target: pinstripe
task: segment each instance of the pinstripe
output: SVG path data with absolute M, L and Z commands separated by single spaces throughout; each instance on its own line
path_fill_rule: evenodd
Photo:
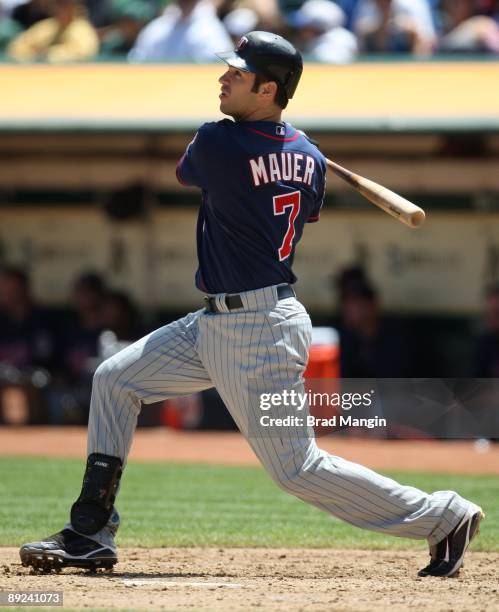
M 265 465 L 268 461 L 268 468 L 271 472 L 273 476 L 277 476 L 276 480 L 282 485 L 283 481 L 282 475 L 283 469 L 282 463 L 279 462 L 280 474 L 276 473 L 277 466 L 273 460 L 279 457 L 279 453 L 274 440 L 259 440 L 259 444 L 252 444 L 260 458 Z M 367 510 L 367 495 L 372 496 L 376 487 L 376 483 L 371 484 L 369 488 L 360 486 L 354 483 L 353 491 L 347 486 L 339 483 L 335 483 L 337 487 L 345 491 L 347 495 L 337 496 L 353 505 L 360 506 L 360 512 Z M 326 497 L 331 497 L 331 483 L 319 474 L 314 475 L 319 478 L 315 481 L 311 480 L 305 485 L 305 491 L 326 495 Z M 387 495 L 382 496 L 375 495 L 382 503 L 375 503 L 371 498 L 369 513 L 374 518 L 381 518 L 383 523 L 387 523 L 387 513 L 389 510 L 384 506 L 387 502 Z M 428 514 L 424 522 L 420 521 L 418 528 L 413 524 L 411 537 L 427 537 L 431 526 L 434 521 L 428 519 Z M 279 354 L 276 349 L 277 341 L 274 335 L 272 339 L 271 348 L 272 354 L 269 354 L 269 346 L 266 347 L 267 354 L 279 364 L 282 362 Z M 388 502 L 397 508 L 397 515 L 401 514 L 401 510 L 407 510 L 407 503 L 403 498 L 400 503 L 394 504 L 393 499 Z M 274 367 L 275 363 L 272 363 L 270 370 L 272 379 L 281 379 L 279 369 Z M 384 529 L 379 526 L 380 521 L 375 522 L 371 522 L 369 526 L 376 529 Z M 301 497 L 307 501 L 311 501 L 311 494 Z M 273 335 L 271 326 L 267 322 L 267 328 L 270 334 Z M 253 415 L 253 421 L 255 421 L 255 409 L 250 405 Z M 363 524 L 368 527 L 367 517 L 364 517 Z M 388 484 L 394 482 L 383 479 L 384 477 L 378 477 Z M 289 363 L 286 363 L 286 369 L 289 377 Z M 340 512 L 342 518 L 346 518 L 344 512 Z M 327 486 L 322 486 L 322 482 L 329 485 L 329 492 Z M 403 530 L 407 532 L 412 528 L 408 527 Z M 283 341 L 288 340 L 283 333 Z M 378 476 L 369 471 L 369 475 Z M 420 495 L 423 499 L 426 495 L 421 493 Z M 346 482 L 348 485 L 348 478 L 343 478 Z M 261 350 L 260 343 L 258 347 L 259 351 Z M 296 462 L 295 469 L 298 473 Z M 408 490 L 412 495 L 412 489 Z M 380 511 L 375 512 L 374 508 Z M 329 510 L 334 510 L 330 506 Z M 353 520 L 354 525 L 357 522 Z M 296 454 L 292 456 L 296 458 Z M 350 494 L 354 494 L 352 498 Z M 289 487 L 289 484 L 284 486 Z M 437 514 L 437 519 L 440 518 Z
M 230 368 L 229 372 L 230 372 L 228 380 L 229 392 L 232 398 L 238 398 L 237 388 L 236 375 L 238 371 L 236 359 L 235 351 L 230 351 L 230 347 L 228 347 L 228 352 L 232 359 Z M 239 397 L 238 402 L 237 410 L 238 414 L 242 414 Z M 227 329 L 229 329 L 229 324 L 230 317 L 227 317 Z M 238 425 L 241 427 L 241 424 Z
M 242 367 L 238 371 L 238 377 L 239 393 L 236 393 L 237 400 L 237 410 L 242 414 L 247 415 L 247 412 L 244 411 L 244 407 L 248 402 L 247 392 L 243 384 L 243 375 L 250 370 L 250 363 L 251 355 L 250 351 L 245 351 L 241 356 L 242 360 L 241 363 Z M 252 341 L 254 329 L 255 314 L 253 312 L 253 322 L 248 326 L 248 314 L 245 310 L 242 315 L 244 317 L 244 321 L 242 323 L 244 329 L 249 329 L 249 347 L 254 346 Z M 244 422 L 244 430 L 246 438 L 248 440 L 249 420 L 247 416 Z M 234 359 L 236 358 L 234 350 Z
M 318 473 L 314 474 L 316 480 L 325 482 L 325 486 L 322 486 L 315 482 L 310 478 L 304 478 L 295 463 L 296 472 L 300 480 L 304 480 L 303 484 L 301 485 L 305 491 L 309 491 L 312 493 L 324 493 L 326 497 L 331 495 L 331 484 L 334 484 L 335 487 L 339 487 L 349 494 L 356 495 L 360 501 L 366 498 L 366 496 L 361 495 L 346 487 L 340 485 L 336 482 L 333 483 L 331 477 L 325 478 Z M 369 500 L 372 506 L 376 507 L 383 511 L 387 510 L 381 505 Z M 359 488 L 364 489 L 369 492 L 370 495 L 373 495 L 372 486 L 368 489 L 359 485 Z M 274 342 L 274 346 L 276 346 L 277 342 L 271 327 L 269 325 L 269 329 L 273 337 Z M 402 505 L 395 504 L 392 499 L 390 500 L 395 507 L 402 509 Z M 384 516 L 374 512 L 372 509 L 369 513 L 380 517 Z M 386 501 L 386 497 L 374 494 L 383 501 Z M 284 329 L 282 329 L 282 337 L 283 341 L 287 341 L 284 334 Z M 342 497 L 347 501 L 353 501 L 348 498 L 350 497 Z M 367 507 L 365 506 L 362 508 L 367 512 Z M 280 366 L 279 355 L 277 358 Z
M 123 459 L 127 456 L 136 422 L 131 413 L 140 411 L 140 402 L 142 395 L 160 399 L 188 393 L 193 386 L 198 390 L 213 386 L 201 364 L 197 363 L 197 368 L 192 367 L 199 361 L 195 352 L 189 343 L 186 333 L 179 334 L 172 331 L 174 327 L 181 329 L 185 322 L 190 323 L 193 319 L 193 315 L 188 315 L 183 320 L 159 329 L 112 357 L 99 367 L 94 378 L 89 424 L 89 452 L 96 452 L 95 448 L 104 448 L 107 454 L 118 453 Z M 130 435 L 122 435 L 123 447 L 109 448 L 107 441 L 112 438 L 108 423 L 109 418 L 116 413 L 115 432 L 128 431 Z M 153 396 L 144 375 L 152 366 L 155 373 L 163 372 L 158 383 L 159 391 L 157 395 Z M 189 378 L 183 369 L 179 369 L 180 381 L 175 373 L 181 360 L 189 364 L 193 375 Z M 103 426 L 109 432 L 104 437 L 104 442 L 100 442 Z M 172 388 L 171 383 L 180 387 L 179 392 Z M 155 363 L 161 363 L 160 369 Z M 127 418 L 122 419 L 123 413 Z M 154 341 L 148 341 L 154 337 Z M 191 341 L 196 337 L 192 336 Z
M 225 312 L 214 314 L 198 311 L 159 329 L 109 359 L 98 368 L 94 380 L 89 421 L 88 451 L 117 455 L 126 460 L 141 408 L 149 403 L 198 391 L 215 385 L 238 426 L 257 456 L 274 480 L 281 488 L 306 502 L 356 526 L 394 535 L 419 539 L 426 538 L 432 545 L 449 533 L 470 504 L 450 490 L 428 494 L 411 487 L 405 487 L 364 467 L 326 453 L 318 448 L 309 427 L 281 429 L 278 436 L 255 428 L 261 415 L 259 399 L 261 393 L 296 389 L 304 391 L 303 374 L 307 360 L 311 333 L 310 318 L 300 303 L 292 298 L 277 303 L 277 288 L 269 287 L 241 294 L 244 309 L 228 312 L 223 293 L 215 297 Z
M 113 370 L 113 368 L 109 368 L 109 370 L 103 382 L 103 387 L 108 390 L 108 394 L 109 398 L 108 401 L 111 401 L 111 397 L 113 393 L 116 382 L 119 378 L 120 374 L 119 370 Z M 114 373 L 114 380 L 112 388 L 109 381 L 109 380 Z M 129 347 L 134 353 L 139 351 L 138 347 Z M 118 420 L 121 416 L 121 413 L 118 417 Z
M 116 401 L 114 402 L 113 409 L 119 410 L 118 419 L 118 424 L 121 419 L 125 404 L 120 399 L 123 394 L 123 390 L 124 384 L 122 384 L 118 393 L 114 392 L 119 379 L 127 381 L 131 378 L 128 375 L 128 371 L 133 366 L 131 366 L 123 371 L 118 368 L 115 369 L 110 367 L 103 384 L 104 388 L 108 390 L 106 401 L 112 404 L 112 397 L 116 396 Z M 147 368 L 149 362 L 144 359 L 148 355 L 143 355 L 144 358 L 139 359 L 133 362 L 133 365 L 141 363 L 143 369 Z M 138 352 L 138 347 L 132 345 L 130 348 L 132 353 Z M 112 374 L 114 374 L 112 387 L 110 381 L 110 380 Z M 116 360 L 120 357 L 118 356 L 116 356 Z M 120 408 L 117 407 L 121 404 Z
M 295 472 L 297 476 L 296 483 L 291 487 L 289 484 L 287 488 L 292 488 L 294 492 L 298 493 L 303 492 L 308 492 L 312 495 L 306 495 L 305 499 L 313 498 L 317 495 L 326 499 L 332 496 L 333 490 L 336 496 L 351 504 L 352 502 L 348 495 L 338 496 L 337 488 L 343 489 L 347 493 L 354 493 L 351 490 L 338 484 L 331 473 L 329 474 L 330 478 L 323 478 L 318 473 L 314 474 L 315 478 L 320 481 L 324 481 L 326 486 L 322 486 L 308 477 L 302 476 L 301 471 L 296 462 L 299 459 L 296 452 L 292 456 L 295 463 Z M 367 510 L 366 506 L 363 507 L 365 514 L 370 514 L 376 517 L 383 518 L 383 513 L 380 514 L 371 510 Z M 269 332 L 272 335 L 274 348 L 277 347 L 277 340 L 271 326 L 268 325 Z M 276 358 L 279 370 L 281 365 L 279 355 L 276 349 Z M 385 509 L 371 501 L 371 506 L 379 507 L 382 511 Z M 286 341 L 284 333 L 284 329 L 281 329 L 282 341 Z M 286 473 L 281 463 L 280 467 L 281 473 Z M 289 369 L 288 362 L 285 365 L 287 372 Z M 363 496 L 358 495 L 359 500 L 363 500 Z M 293 380 L 290 376 L 289 380 Z M 330 486 L 333 485 L 334 489 Z
M 280 365 L 279 355 L 277 349 L 277 343 L 271 325 L 269 325 L 269 330 L 272 336 L 273 340 L 273 345 L 275 349 L 277 354 L 277 358 L 278 366 Z M 298 470 L 298 465 L 297 467 L 298 458 L 296 453 L 293 453 L 292 456 L 295 467 L 295 474 Z M 277 452 L 277 456 L 280 466 L 279 466 L 282 473 L 285 473 L 280 458 L 280 456 Z M 287 347 L 286 339 L 284 337 L 284 327 L 280 327 L 283 341 Z M 289 371 L 287 367 L 287 377 L 290 382 L 293 380 L 293 377 L 289 375 Z M 288 366 L 288 362 L 286 362 L 286 366 Z M 297 493 L 300 493 L 299 488 Z M 295 344 L 290 346 L 296 346 Z M 281 443 L 282 445 L 282 438 Z

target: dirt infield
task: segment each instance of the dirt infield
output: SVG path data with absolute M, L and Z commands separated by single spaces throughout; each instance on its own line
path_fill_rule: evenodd
M 468 555 L 465 568 L 459 577 L 452 579 L 417 578 L 415 570 L 427 561 L 425 553 L 381 551 L 276 549 L 126 549 L 121 552 L 121 561 L 114 572 L 90 575 L 77 570 L 65 570 L 59 575 L 33 575 L 19 564 L 16 548 L 0 548 L 0 590 L 64 590 L 64 606 L 72 608 L 180 609 L 199 610 L 334 610 L 368 611 L 388 609 L 399 611 L 411 609 L 439 611 L 462 610 L 498 610 L 499 553 L 472 553 Z
M 0 591 L 27 590 L 64 590 L 64 608 L 196 610 L 315 610 L 374 611 L 415 609 L 436 611 L 499 610 L 499 553 L 468 553 L 465 568 L 456 579 L 421 579 L 416 576 L 417 569 L 427 563 L 427 551 L 384 551 L 312 549 L 206 548 L 120 549 L 120 563 L 114 572 L 94 575 L 71 569 L 56 575 L 34 575 L 20 565 L 17 548 L 0 548 Z M 319 439 L 319 445 L 333 453 L 376 469 L 422 470 L 453 473 L 499 474 L 499 445 L 474 445 L 469 442 L 385 441 L 336 437 Z M 238 433 L 190 433 L 161 429 L 141 429 L 136 434 L 130 459 L 140 461 L 165 461 L 244 465 L 258 464 L 256 458 L 243 438 Z M 71 457 L 83 458 L 86 453 L 86 430 L 82 428 L 0 428 L 0 454 Z
M 499 444 L 475 444 L 471 442 L 407 441 L 391 441 L 344 437 L 320 437 L 318 441 L 319 446 L 333 454 L 378 470 L 398 469 L 463 474 L 499 474 Z M 209 432 L 183 432 L 163 428 L 153 429 L 140 429 L 136 431 L 130 459 L 141 461 L 160 461 L 238 465 L 257 465 L 258 461 L 249 446 L 238 432 L 213 433 Z M 0 455 L 22 455 L 84 458 L 86 454 L 86 429 L 75 427 L 62 428 L 46 427 L 0 427 Z

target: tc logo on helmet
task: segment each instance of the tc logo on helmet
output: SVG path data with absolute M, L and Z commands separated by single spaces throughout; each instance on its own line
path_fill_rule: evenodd
M 238 52 L 242 50 L 248 44 L 248 40 L 247 37 L 243 36 L 244 37 L 241 37 L 237 44 L 236 48 L 236 52 Z

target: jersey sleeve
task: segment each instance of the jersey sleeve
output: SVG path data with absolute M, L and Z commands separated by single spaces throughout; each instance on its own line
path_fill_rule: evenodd
M 319 221 L 321 211 L 324 201 L 326 182 L 326 166 L 324 158 L 322 157 L 317 165 L 319 170 L 316 174 L 314 191 L 316 194 L 316 198 L 310 214 L 307 223 L 313 223 Z
M 176 176 L 179 183 L 185 186 L 196 186 L 205 189 L 207 186 L 207 178 L 209 174 L 208 168 L 211 162 L 210 149 L 214 150 L 214 144 L 213 139 L 210 134 L 213 124 L 204 124 L 198 131 L 177 164 L 176 171 Z

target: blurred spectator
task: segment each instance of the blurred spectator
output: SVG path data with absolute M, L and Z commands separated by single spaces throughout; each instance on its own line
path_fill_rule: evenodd
M 245 8 L 239 8 L 232 11 L 225 16 L 223 20 L 224 25 L 232 39 L 234 46 L 240 38 L 245 34 L 251 31 L 258 29 L 257 25 L 259 22 L 259 18 L 257 13 L 251 9 Z
M 0 0 L 0 17 L 10 16 L 15 8 L 20 5 L 25 3 L 25 0 Z
M 90 272 L 79 277 L 74 285 L 71 297 L 75 316 L 62 329 L 61 350 L 63 362 L 63 372 L 68 380 L 78 380 L 91 374 L 91 367 L 92 359 L 98 356 L 99 337 L 105 327 L 103 313 L 106 295 L 103 280 L 97 275 Z
M 279 8 L 283 15 L 288 16 L 292 12 L 299 9 L 303 3 L 303 0 L 278 0 Z
M 338 298 L 340 305 L 344 296 L 350 289 L 354 289 L 358 286 L 363 286 L 369 283 L 365 272 L 362 266 L 353 264 L 344 268 L 335 276 L 331 278 L 333 287 L 337 293 Z
M 251 11 L 256 14 L 257 18 L 258 27 L 255 26 L 241 33 L 244 34 L 255 29 L 270 31 L 278 33 L 283 25 L 282 17 L 278 1 L 276 0 L 213 0 L 213 3 L 219 16 L 224 19 L 231 12 L 242 9 Z M 232 35 L 236 38 L 236 34 Z
M 484 4 L 486 14 L 493 18 L 496 23 L 499 23 L 499 0 L 483 0 L 483 6 Z
M 5 52 L 6 48 L 14 38 L 20 34 L 23 30 L 37 22 L 50 16 L 47 6 L 47 0 L 31 0 L 31 2 L 25 2 L 25 0 L 0 0 L 0 52 Z
M 90 21 L 95 28 L 101 28 L 110 25 L 113 20 L 113 13 L 112 0 L 85 0 L 85 4 L 89 21 Z
M 499 378 L 499 283 L 491 286 L 486 290 L 484 315 L 485 323 L 485 328 L 483 332 L 477 336 L 475 344 L 474 359 L 472 369 L 472 373 L 475 377 L 488 378 L 486 377 Z
M 132 342 L 138 339 L 143 335 L 143 331 L 140 325 L 137 311 L 126 293 L 119 291 L 112 291 L 107 293 L 104 301 L 103 310 L 103 325 L 105 329 L 113 332 L 118 341 L 125 341 Z
M 13 10 L 11 15 L 13 19 L 21 25 L 22 29 L 27 29 L 34 25 L 34 24 L 51 16 L 50 4 L 50 0 L 32 0 L 28 2 L 19 3 Z
M 112 21 L 112 25 L 100 31 L 101 39 L 101 46 L 100 50 L 101 54 L 115 54 L 126 55 L 133 47 L 140 32 L 148 22 L 152 20 L 156 13 L 154 6 L 141 0 L 115 0 L 113 4 Z
M 0 14 L 0 53 L 3 53 L 12 40 L 22 32 L 22 28 L 18 22 L 11 18 L 6 16 L 2 17 Z
M 441 0 L 443 33 L 439 41 L 438 50 L 445 52 L 482 52 L 499 53 L 499 24 L 491 17 L 479 13 L 480 3 L 476 0 Z
M 352 30 L 353 28 L 353 20 L 357 5 L 359 2 L 359 0 L 336 0 L 336 2 L 344 12 L 346 17 L 346 20 L 344 25 L 347 29 Z
M 7 53 L 14 59 L 21 61 L 28 61 L 45 60 L 51 63 L 89 59 L 97 54 L 99 45 L 96 31 L 87 19 L 84 8 L 79 0 L 50 0 L 51 13 L 52 17 L 40 21 L 16 37 L 7 48 Z
M 209 0 L 178 0 L 165 9 L 164 13 L 146 26 L 139 36 L 135 45 L 128 56 L 131 62 L 158 61 L 192 61 L 197 62 L 214 61 L 216 52 L 232 48 L 232 42 L 222 23 L 217 17 L 214 7 Z
M 249 8 L 255 11 L 259 17 L 259 28 L 262 30 L 274 31 L 279 32 L 282 27 L 282 17 L 277 0 L 240 0 L 237 5 L 242 8 Z
M 31 297 L 28 277 L 21 269 L 13 266 L 8 266 L 0 269 L 0 362 L 14 367 L 21 371 L 28 368 L 43 367 L 51 367 L 54 357 L 54 338 L 53 329 L 47 313 L 35 305 Z
M 290 22 L 298 31 L 298 43 L 307 58 L 319 62 L 341 64 L 348 63 L 354 60 L 358 51 L 357 38 L 349 31 L 343 27 L 345 20 L 345 15 L 341 8 L 328 0 L 307 0 L 299 10 L 291 16 Z
M 137 314 L 129 298 L 122 292 L 107 292 L 101 278 L 94 274 L 84 274 L 78 278 L 71 293 L 75 316 L 64 328 L 62 336 L 62 346 L 63 368 L 48 394 L 50 422 L 60 424 L 83 424 L 87 423 L 91 392 L 91 384 L 93 373 L 102 360 L 111 356 L 143 335 L 138 323 Z
M 353 274 L 343 274 L 338 284 L 340 308 L 340 364 L 341 376 L 345 378 L 395 378 L 412 376 L 411 365 L 411 347 L 405 331 L 401 326 L 382 317 L 376 292 L 359 269 L 354 267 Z
M 435 29 L 429 5 L 425 0 L 359 0 L 354 17 L 353 28 L 358 37 L 361 50 L 365 52 L 409 52 L 417 56 L 426 56 L 431 54 L 435 44 Z

